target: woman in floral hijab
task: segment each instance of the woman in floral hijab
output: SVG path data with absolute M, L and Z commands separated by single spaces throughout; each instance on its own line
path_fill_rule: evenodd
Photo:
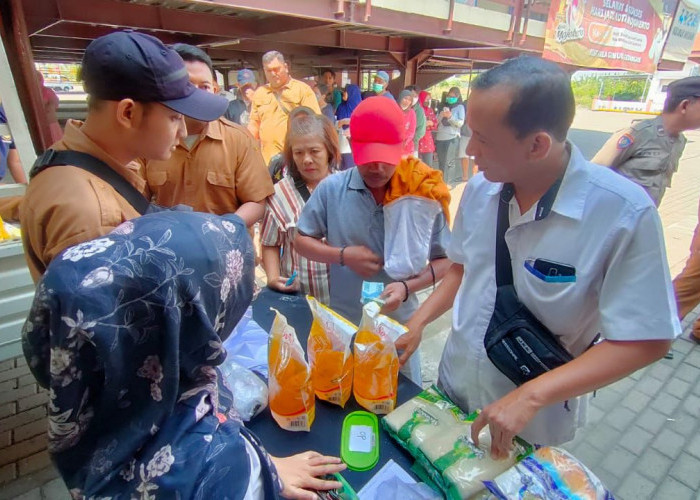
M 49 452 L 74 498 L 99 497 L 152 499 L 161 498 L 277 498 L 279 494 L 295 498 L 308 498 L 305 488 L 328 489 L 340 486 L 337 482 L 317 480 L 316 476 L 344 469 L 339 459 L 310 452 L 283 459 L 269 457 L 255 436 L 247 430 L 233 408 L 231 396 L 217 367 L 227 357 L 221 342 L 231 332 L 252 300 L 254 252 L 243 221 L 235 215 L 220 217 L 201 213 L 159 212 L 124 223 L 107 236 L 69 248 L 53 260 L 39 285 L 23 334 L 23 349 L 33 373 L 42 386 L 50 388 L 49 415 Z

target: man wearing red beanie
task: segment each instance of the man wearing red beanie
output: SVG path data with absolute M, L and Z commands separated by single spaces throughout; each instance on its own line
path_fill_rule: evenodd
M 371 97 L 359 104 L 351 116 L 350 126 L 354 159 L 357 167 L 329 176 L 315 189 L 303 210 L 297 225 L 298 234 L 294 243 L 298 252 L 309 259 L 330 264 L 330 307 L 353 322 L 358 323 L 362 315 L 361 293 L 363 280 L 385 283 L 383 312 L 400 322 L 406 322 L 419 305 L 415 292 L 433 284 L 432 268 L 438 281 L 443 276 L 450 264 L 446 257 L 449 229 L 443 213 L 439 215 L 433 227 L 429 259 L 432 265 L 413 278 L 402 281 L 393 281 L 384 270 L 384 220 L 383 205 L 388 186 L 402 158 L 405 129 L 404 115 L 395 101 L 380 97 Z M 419 356 L 414 354 L 408 361 L 405 374 L 417 383 L 421 382 Z

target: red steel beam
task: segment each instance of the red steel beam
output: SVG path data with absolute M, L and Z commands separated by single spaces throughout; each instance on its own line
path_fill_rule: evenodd
M 445 20 L 421 15 L 391 10 L 372 6 L 371 23 L 367 24 L 358 22 L 351 23 L 360 26 L 367 26 L 400 33 L 419 34 L 430 37 L 445 38 L 443 31 L 445 24 Z M 240 9 L 279 14 L 284 8 L 284 13 L 295 16 L 316 19 L 335 20 L 332 2 L 321 2 L 313 0 L 286 0 L 283 5 L 277 0 L 215 0 L 219 5 L 230 5 Z M 499 46 L 505 46 L 507 34 L 501 30 L 455 22 L 449 38 L 454 41 Z M 529 37 L 523 46 L 542 51 L 543 40 Z
M 294 32 L 285 34 L 282 38 L 283 41 L 288 43 L 309 44 L 318 46 L 348 48 L 348 49 L 405 52 L 407 44 L 405 39 L 400 37 L 393 37 L 355 32 L 350 30 L 327 29 L 312 29 Z M 267 36 L 262 39 L 280 39 L 276 36 Z
M 44 107 L 31 49 L 26 25 L 21 0 L 6 0 L 0 2 L 0 37 L 4 43 L 10 67 L 30 133 L 37 155 L 51 145 L 51 136 L 48 121 Z

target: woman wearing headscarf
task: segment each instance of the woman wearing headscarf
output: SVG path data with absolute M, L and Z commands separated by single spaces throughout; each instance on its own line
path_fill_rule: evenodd
M 339 105 L 336 111 L 337 126 L 339 130 L 339 136 L 341 159 L 340 170 L 346 170 L 355 166 L 351 150 L 349 124 L 352 113 L 362 100 L 362 96 L 360 88 L 356 85 L 352 84 L 348 84 L 343 91 L 342 101 Z
M 284 155 L 288 166 L 288 175 L 275 185 L 275 193 L 268 198 L 266 210 L 261 229 L 262 263 L 268 279 L 267 286 L 283 293 L 293 293 L 299 290 L 306 295 L 312 295 L 324 304 L 328 304 L 330 299 L 329 284 L 329 269 L 327 264 L 310 260 L 298 254 L 293 245 L 296 226 L 302 210 L 313 191 L 321 181 L 331 174 L 340 157 L 337 133 L 330 121 L 320 115 L 311 115 L 297 118 L 290 122 L 285 141 Z M 298 278 L 287 285 L 288 279 L 296 274 Z
M 414 152 L 414 138 L 416 131 L 417 123 L 416 114 L 412 107 L 412 91 L 405 89 L 399 94 L 398 104 L 404 114 L 405 124 L 404 134 L 403 153 L 404 156 L 412 156 Z
M 419 152 L 420 160 L 429 166 L 433 167 L 433 158 L 435 150 L 435 145 L 433 137 L 433 132 L 437 127 L 437 122 L 435 113 L 431 107 L 431 95 L 425 91 L 421 91 L 419 94 L 419 103 L 425 113 L 426 119 L 426 132 L 419 142 Z
M 244 222 L 234 215 L 220 217 L 203 213 L 167 211 L 151 214 L 123 223 L 107 236 L 68 248 L 53 260 L 38 286 L 32 309 L 23 330 L 23 349 L 32 372 L 42 387 L 50 387 L 48 449 L 73 498 L 213 498 L 262 499 L 308 495 L 304 488 L 329 489 L 339 484 L 314 477 L 343 467 L 339 460 L 310 452 L 285 459 L 269 457 L 257 438 L 245 427 L 232 405 L 232 398 L 218 367 L 227 356 L 222 344 L 242 316 L 252 299 L 254 252 Z
M 458 87 L 451 87 L 446 97 L 444 106 L 437 117 L 439 121 L 435 139 L 436 149 L 438 156 L 440 170 L 442 171 L 445 182 L 449 182 L 449 168 L 456 162 L 457 150 L 461 133 L 461 128 L 465 119 L 465 109 L 462 103 L 461 94 Z

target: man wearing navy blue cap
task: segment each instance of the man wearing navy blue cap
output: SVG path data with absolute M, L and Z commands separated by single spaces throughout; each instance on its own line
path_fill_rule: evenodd
M 388 84 L 390 80 L 388 73 L 384 71 L 378 71 L 374 78 L 372 89 L 376 94 L 378 96 L 382 96 L 390 98 L 395 100 L 395 97 L 387 89 Z
M 253 95 L 258 86 L 254 72 L 249 69 L 240 69 L 237 74 L 237 83 L 238 97 L 229 103 L 229 106 L 224 116 L 228 119 L 243 126 L 247 126 L 249 120 Z
M 212 121 L 222 115 L 228 105 L 226 99 L 203 91 L 191 84 L 183 61 L 177 53 L 163 45 L 156 37 L 124 30 L 95 39 L 86 49 L 82 63 L 82 77 L 88 98 L 88 114 L 85 122 L 70 120 L 66 125 L 64 137 L 51 147 L 56 151 L 69 150 L 88 154 L 100 160 L 144 195 L 149 195 L 139 159 L 167 160 L 186 133 L 184 115 L 202 121 Z M 77 166 L 59 166 L 44 169 L 30 181 L 20 213 L 25 254 L 32 277 L 37 282 L 52 259 L 66 248 L 106 234 L 126 220 L 137 217 L 141 214 L 109 183 Z

